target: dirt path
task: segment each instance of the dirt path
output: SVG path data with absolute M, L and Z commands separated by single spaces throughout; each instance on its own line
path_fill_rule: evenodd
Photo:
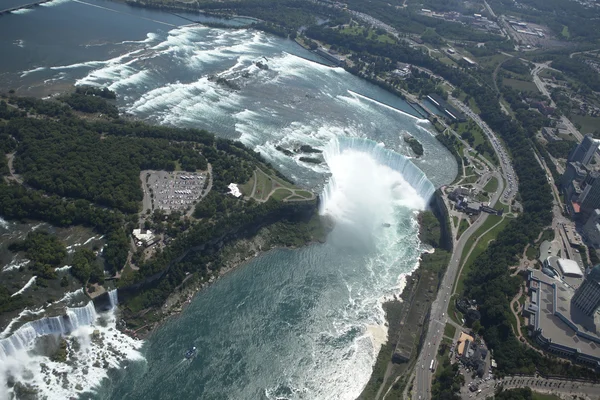
M 7 163 L 9 168 L 10 175 L 9 179 L 10 179 L 22 185 L 23 181 L 20 175 L 16 174 L 14 168 L 14 159 L 15 153 L 10 153 L 6 155 L 7 159 Z

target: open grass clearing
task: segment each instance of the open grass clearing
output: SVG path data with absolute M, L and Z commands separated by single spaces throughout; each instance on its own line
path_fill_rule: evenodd
M 486 250 L 492 240 L 495 240 L 498 234 L 508 224 L 509 219 L 505 218 L 500 221 L 500 217 L 490 215 L 483 225 L 475 232 L 472 238 L 474 243 L 480 234 L 483 234 L 473 247 L 471 246 L 468 250 L 465 248 L 461 257 L 461 262 L 463 265 L 461 272 L 457 279 L 456 286 L 456 293 L 462 294 L 464 290 L 464 280 L 468 274 L 475 259 Z M 471 248 L 473 249 L 467 259 L 465 261 L 465 258 Z M 488 232 L 484 234 L 488 229 L 490 231 Z
M 309 199 L 312 197 L 312 193 L 309 192 L 304 190 L 296 190 L 295 193 L 298 197 L 299 196 Z
M 581 126 L 580 132 L 585 135 L 585 134 L 592 133 L 600 128 L 600 117 L 585 116 L 579 115 L 574 115 L 571 119 L 573 123 Z
M 504 84 L 522 92 L 526 92 L 539 93 L 537 87 L 534 83 L 530 81 L 520 80 L 509 78 L 505 78 L 503 81 Z
M 444 335 L 449 338 L 454 338 L 454 337 L 456 333 L 456 327 L 453 325 L 449 323 L 446 323 L 444 330 Z
M 274 190 L 271 196 L 273 198 L 276 200 L 281 201 L 292 195 L 293 193 L 290 189 L 279 188 Z
M 459 237 L 467 230 L 470 225 L 466 219 L 461 219 L 459 227 L 458 232 L 457 238 L 461 238 Z
M 483 190 L 489 193 L 491 193 L 495 192 L 498 188 L 498 180 L 494 177 L 492 177 L 487 183 L 484 187 L 484 189 Z

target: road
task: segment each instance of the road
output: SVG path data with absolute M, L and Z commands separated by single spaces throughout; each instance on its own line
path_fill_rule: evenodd
M 516 176 L 508 155 L 502 145 L 501 141 L 497 138 L 495 134 L 483 120 L 461 101 L 449 95 L 449 100 L 476 123 L 480 127 L 487 137 L 493 148 L 500 162 L 502 173 L 508 184 L 504 194 L 502 197 L 501 202 L 505 204 L 510 204 L 512 200 L 516 195 L 518 186 L 516 180 Z
M 478 218 L 461 236 L 455 243 L 452 255 L 445 274 L 442 280 L 436 300 L 432 303 L 429 321 L 429 325 L 422 349 L 417 360 L 415 371 L 416 378 L 413 395 L 413 399 L 427 399 L 431 398 L 430 392 L 432 373 L 429 368 L 432 360 L 436 357 L 438 350 L 444 331 L 445 326 L 448 320 L 446 313 L 448 305 L 453 291 L 453 287 L 460 265 L 460 259 L 463 251 L 466 245 L 471 243 L 471 237 L 488 218 L 488 214 L 482 213 Z M 494 204 L 499 198 L 503 190 L 503 183 L 500 179 L 499 188 L 491 199 L 491 204 Z

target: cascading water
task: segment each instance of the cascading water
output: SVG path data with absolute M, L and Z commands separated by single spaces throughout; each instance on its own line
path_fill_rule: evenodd
M 0 340 L 0 361 L 20 350 L 28 348 L 33 342 L 38 337 L 46 335 L 67 335 L 81 326 L 93 324 L 97 317 L 93 302 L 89 302 L 85 307 L 67 308 L 66 315 L 62 316 L 48 317 L 26 323 L 18 329 L 8 338 Z
M 114 289 L 108 292 L 111 309 L 115 308 L 118 304 L 118 298 L 117 289 Z
M 142 343 L 125 335 L 115 329 L 116 323 L 115 307 L 118 303 L 117 290 L 108 293 L 111 309 L 102 313 L 97 313 L 93 302 L 89 301 L 84 307 L 67 307 L 64 315 L 43 318 L 25 323 L 5 339 L 0 340 L 0 400 L 4 399 L 3 394 L 10 395 L 11 390 L 8 384 L 10 380 L 20 381 L 39 393 L 39 398 L 71 398 L 83 391 L 92 390 L 106 375 L 106 369 L 118 367 L 123 360 L 141 358 L 137 350 Z M 67 356 L 67 363 L 53 361 L 49 355 L 55 351 L 50 343 L 58 343 L 57 339 L 66 342 Z M 49 336 L 56 338 L 47 340 L 40 338 Z M 53 376 L 62 376 L 61 380 L 52 379 Z
M 339 223 L 349 223 L 359 227 L 361 231 L 372 233 L 374 229 L 390 223 L 394 218 L 395 208 L 400 206 L 415 210 L 423 210 L 435 190 L 433 185 L 419 168 L 404 156 L 388 149 L 382 145 L 368 139 L 339 137 L 331 141 L 325 149 L 324 156 L 332 174 L 322 193 L 321 214 L 331 216 Z

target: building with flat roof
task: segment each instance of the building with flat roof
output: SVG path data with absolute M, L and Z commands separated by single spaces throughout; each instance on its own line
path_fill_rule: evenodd
M 571 302 L 575 291 L 562 281 L 546 275 L 539 270 L 528 269 L 528 291 L 529 297 L 523 310 L 524 316 L 528 318 L 528 325 L 531 335 L 538 344 L 547 351 L 559 356 L 567 358 L 579 363 L 585 364 L 600 369 L 600 337 L 597 330 L 600 322 L 595 319 L 595 314 L 587 315 Z M 600 270 L 596 273 L 600 278 Z
M 563 259 L 561 258 L 556 261 L 561 271 L 564 276 L 575 277 L 583 277 L 583 273 L 576 262 L 572 260 L 568 259 Z

